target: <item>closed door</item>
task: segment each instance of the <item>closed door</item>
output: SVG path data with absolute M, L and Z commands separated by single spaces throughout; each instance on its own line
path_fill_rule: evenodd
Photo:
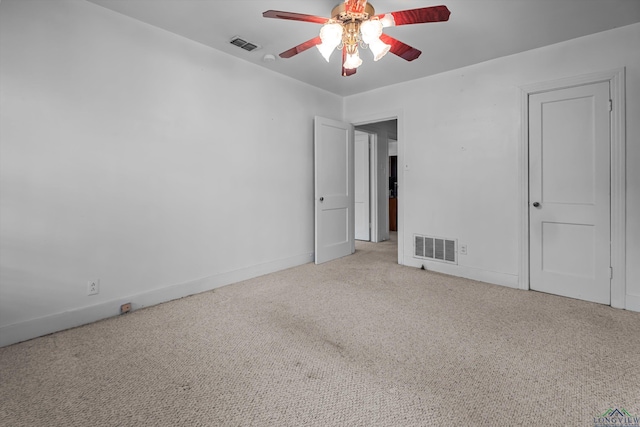
M 610 304 L 610 109 L 609 82 L 603 82 L 529 95 L 529 162 L 530 274 L 530 289 L 605 304 Z
M 359 131 L 355 131 L 355 137 L 354 141 L 355 147 L 355 240 L 370 241 L 370 165 L 370 153 L 369 134 Z
M 315 262 L 318 264 L 351 254 L 355 251 L 354 230 L 354 176 L 353 167 L 354 161 L 353 126 L 349 124 L 316 116 L 314 123 L 314 160 L 315 182 Z

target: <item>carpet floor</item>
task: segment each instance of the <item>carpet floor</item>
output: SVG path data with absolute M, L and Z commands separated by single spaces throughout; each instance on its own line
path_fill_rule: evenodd
M 0 426 L 359 426 L 522 425 L 595 426 L 598 417 L 611 408 L 640 416 L 640 314 L 582 301 L 528 291 L 517 290 L 396 265 L 395 242 L 358 243 L 355 255 L 318 266 L 308 264 L 0 349 Z

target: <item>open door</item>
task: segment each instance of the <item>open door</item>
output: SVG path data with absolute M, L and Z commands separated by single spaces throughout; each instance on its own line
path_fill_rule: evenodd
M 371 241 L 370 196 L 370 149 L 369 134 L 361 131 L 355 130 L 354 145 L 355 156 L 354 171 L 355 193 L 354 191 L 355 203 L 355 239 L 363 241 Z
M 314 166 L 315 188 L 315 263 L 319 264 L 351 254 L 355 252 L 355 237 L 354 226 L 355 222 L 354 205 L 354 130 L 352 125 L 345 123 L 316 116 L 314 123 Z

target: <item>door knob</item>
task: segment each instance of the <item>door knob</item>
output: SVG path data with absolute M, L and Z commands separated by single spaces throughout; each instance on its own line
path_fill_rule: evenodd
M 325 197 L 320 197 L 319 201 L 322 202 L 323 202 L 324 198 Z
M 537 208 L 538 207 L 540 207 L 540 203 L 539 202 L 535 202 L 534 201 L 533 206 Z

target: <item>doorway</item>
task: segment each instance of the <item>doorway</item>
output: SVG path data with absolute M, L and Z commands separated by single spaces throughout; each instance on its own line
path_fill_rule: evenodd
M 360 121 L 354 123 L 355 130 L 369 135 L 370 155 L 369 188 L 370 230 L 370 242 L 381 242 L 391 240 L 398 245 L 398 263 L 402 264 L 402 246 L 401 242 L 402 216 L 401 190 L 402 178 L 397 165 L 401 160 L 401 116 L 383 117 Z M 390 207 L 394 207 L 395 219 L 395 230 L 391 231 L 390 219 L 391 214 Z M 396 165 L 394 174 L 392 176 L 392 164 Z M 355 163 L 359 163 L 357 158 Z
M 356 155 L 355 161 L 356 167 L 356 198 L 361 201 L 366 199 L 364 192 L 368 184 L 369 192 L 369 215 L 362 213 L 367 209 L 360 203 L 356 202 L 356 229 L 364 230 L 367 224 L 363 222 L 368 218 L 370 222 L 370 231 L 369 239 L 362 238 L 358 240 L 369 240 L 373 242 L 380 242 L 389 240 L 390 226 L 390 206 L 396 202 L 397 192 L 397 181 L 391 182 L 391 154 L 397 160 L 397 119 L 355 125 Z M 360 236 L 365 237 L 366 235 L 363 231 Z M 369 150 L 364 149 L 368 143 Z M 364 182 L 367 178 L 368 173 L 368 183 Z M 365 169 L 369 165 L 369 171 Z

